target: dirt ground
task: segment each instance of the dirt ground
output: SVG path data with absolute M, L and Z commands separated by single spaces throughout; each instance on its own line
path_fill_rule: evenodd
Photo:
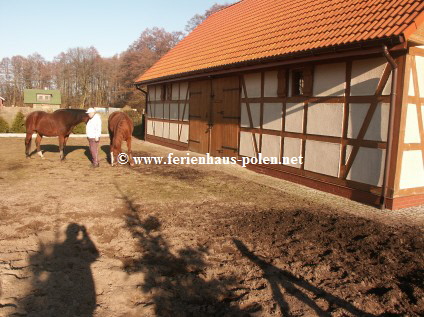
M 66 162 L 60 163 L 56 138 L 43 140 L 46 159 L 25 159 L 23 139 L 1 138 L 0 143 L 0 316 L 129 316 L 424 316 L 424 208 L 414 208 L 394 212 L 380 210 L 273 178 L 251 172 L 239 166 L 149 165 L 110 167 L 106 163 L 107 140 L 102 140 L 101 165 L 97 170 L 89 167 L 86 139 L 70 139 Z M 140 156 L 166 156 L 169 152 L 186 157 L 185 153 L 136 140 L 133 149 Z

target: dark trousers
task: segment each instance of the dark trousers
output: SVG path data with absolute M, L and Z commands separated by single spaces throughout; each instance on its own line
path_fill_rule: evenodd
M 98 154 L 99 142 L 100 141 L 95 141 L 95 139 L 93 138 L 88 138 L 89 143 L 89 147 L 92 159 L 92 163 L 96 165 L 99 164 Z

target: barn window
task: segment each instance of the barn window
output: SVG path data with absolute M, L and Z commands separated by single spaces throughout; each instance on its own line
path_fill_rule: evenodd
M 301 70 L 293 70 L 292 73 L 292 96 L 302 96 L 304 93 L 304 78 L 303 71 Z
M 312 68 L 310 67 L 304 67 L 306 68 L 297 69 L 293 69 L 291 72 L 291 78 L 292 82 L 291 89 L 292 96 L 310 96 L 312 93 Z

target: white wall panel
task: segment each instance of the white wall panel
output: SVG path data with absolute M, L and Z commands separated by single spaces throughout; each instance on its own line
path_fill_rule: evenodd
M 384 141 L 384 143 L 387 139 L 388 126 L 390 107 L 389 103 L 379 103 L 372 118 L 369 126 L 364 138 L 365 140 Z M 370 104 L 366 103 L 352 103 L 349 107 L 348 132 L 348 138 L 357 138 L 360 130 L 362 126 L 370 106 Z
M 155 136 L 159 137 L 163 137 L 163 122 L 155 122 L 155 132 L 154 130 Z
M 286 106 L 285 128 L 285 131 L 292 132 L 302 133 L 303 131 L 304 105 L 303 103 L 287 103 Z
M 281 143 L 281 138 L 280 136 L 272 135 L 262 134 L 262 147 L 261 152 L 264 158 L 265 157 L 269 157 L 269 158 L 273 157 L 277 158 L 277 161 L 280 161 Z
M 178 123 L 170 123 L 170 139 L 177 141 L 178 139 Z
M 171 103 L 170 106 L 170 119 L 173 120 L 178 120 L 178 113 L 179 105 L 176 103 Z
M 155 122 L 150 120 L 147 120 L 147 134 L 150 135 L 154 135 L 154 126 Z
M 424 96 L 424 57 L 420 56 L 416 56 L 416 63 L 418 80 L 420 96 L 422 99 Z
M 417 108 L 415 104 L 408 104 L 407 107 L 406 121 L 404 142 L 407 143 L 420 143 L 420 139 L 419 128 L 418 119 Z
M 240 145 L 239 154 L 245 156 L 254 157 L 255 155 L 254 144 L 252 134 L 253 133 L 240 131 Z M 255 134 L 256 140 L 259 147 L 259 134 Z
M 252 74 L 248 74 L 244 75 L 244 77 L 247 93 L 247 98 L 257 98 L 261 97 L 261 73 L 254 73 Z
M 264 103 L 263 114 L 263 129 L 277 130 L 281 130 L 282 128 L 282 104 L 280 103 Z
M 304 157 L 305 165 L 305 170 L 307 170 L 322 174 L 338 177 L 339 173 L 340 157 L 340 144 L 329 143 L 317 141 L 308 140 L 306 141 L 305 158 Z
M 385 149 L 376 149 L 370 148 L 360 147 L 357 154 L 347 178 L 349 180 L 376 186 L 382 186 L 383 179 L 384 173 L 385 153 Z M 347 152 L 351 153 L 353 146 L 348 146 Z
M 183 101 L 182 103 L 179 104 L 179 120 L 183 120 L 186 121 L 188 120 L 189 110 L 189 103 L 187 102 L 185 106 Z M 185 107 L 185 112 L 184 110 Z
M 352 61 L 352 68 L 351 91 L 351 96 L 374 95 L 381 77 L 383 73 L 387 60 L 383 57 L 368 59 L 358 60 Z M 390 82 L 387 84 L 390 85 Z
M 155 100 L 161 100 L 162 86 L 160 85 L 156 85 L 155 88 Z
M 346 63 L 333 63 L 331 64 L 317 65 L 314 70 L 313 91 L 313 96 L 344 96 L 345 92 L 346 68 Z
M 180 142 L 187 143 L 188 143 L 189 129 L 189 125 L 185 124 L 179 124 L 181 133 L 180 138 Z
M 156 107 L 155 112 L 155 118 L 163 119 L 164 111 L 164 107 L 163 103 L 159 103 L 161 104 L 156 104 L 155 109 Z
M 180 84 L 180 98 L 181 100 L 185 100 L 187 99 L 188 101 L 189 97 L 187 96 L 188 88 L 188 82 L 183 82 L 181 83 Z
M 323 135 L 341 137 L 342 135 L 343 108 L 343 104 L 311 103 L 307 105 L 308 107 L 307 134 Z
M 255 128 L 259 128 L 260 126 L 260 104 L 258 103 L 250 103 L 250 110 L 252 118 L 253 126 Z M 241 105 L 241 127 L 250 127 L 249 117 L 248 116 L 247 106 L 244 102 Z
M 170 123 L 168 122 L 164 122 L 163 127 L 163 138 L 169 139 L 170 137 Z
M 165 103 L 164 106 L 164 119 L 165 119 L 169 120 L 170 116 L 170 108 L 169 103 Z
M 278 71 L 272 71 L 268 72 L 264 72 L 264 97 L 278 97 Z
M 171 94 L 172 100 L 178 100 L 180 99 L 179 96 L 180 87 L 179 89 L 179 83 L 173 83 L 172 86 L 172 96 Z
M 419 150 L 412 151 L 404 151 L 403 155 L 400 180 L 400 189 L 404 189 L 420 187 L 424 186 L 424 163 L 422 157 L 422 152 Z
M 409 73 L 410 78 L 408 90 L 408 95 L 411 96 L 415 96 L 414 82 L 412 72 L 412 70 L 410 70 L 410 75 Z
M 149 86 L 148 90 L 149 96 L 148 95 L 149 101 L 154 101 L 156 100 L 155 91 L 155 86 Z
M 302 140 L 300 139 L 286 137 L 284 140 L 283 156 L 286 157 L 292 158 L 293 157 L 300 157 L 302 153 Z M 301 166 L 299 160 L 297 164 L 292 164 L 289 160 L 289 164 L 285 164 L 292 167 L 300 168 Z

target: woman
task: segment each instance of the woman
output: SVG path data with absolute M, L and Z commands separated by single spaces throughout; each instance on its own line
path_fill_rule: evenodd
M 100 138 L 101 134 L 102 124 L 101 119 L 99 114 L 97 114 L 94 108 L 89 108 L 86 112 L 90 118 L 86 126 L 86 134 L 89 142 L 89 146 L 92 159 L 92 167 L 99 167 L 98 151 Z

